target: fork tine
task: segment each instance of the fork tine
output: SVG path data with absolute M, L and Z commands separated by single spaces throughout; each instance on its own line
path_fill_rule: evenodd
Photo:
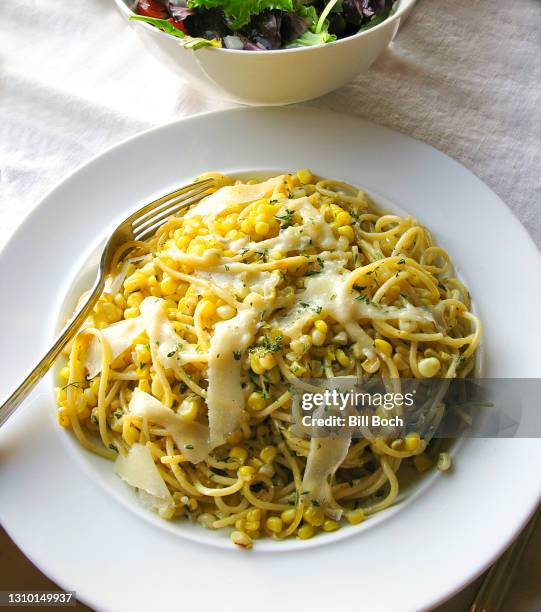
M 166 218 L 175 212 L 194 203 L 198 202 L 208 189 L 208 186 L 204 186 L 199 189 L 170 202 L 155 209 L 148 213 L 141 219 L 139 219 L 132 224 L 132 229 L 135 234 L 144 230 L 150 225 L 153 225 L 157 222 Z
M 135 212 L 124 221 L 132 224 L 142 221 L 144 217 L 148 217 L 151 212 L 167 204 L 175 198 L 185 195 L 186 197 L 190 197 L 189 193 L 196 188 L 205 186 L 207 188 L 213 184 L 213 179 L 208 178 L 201 181 L 198 181 L 169 193 L 148 204 Z
M 183 201 L 175 206 L 167 209 L 167 210 L 156 217 L 151 219 L 138 228 L 133 230 L 135 240 L 144 240 L 153 233 L 169 218 L 179 211 L 200 201 L 202 197 L 195 197 L 189 201 Z

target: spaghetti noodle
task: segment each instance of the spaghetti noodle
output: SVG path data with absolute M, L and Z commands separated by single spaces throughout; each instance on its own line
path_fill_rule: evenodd
M 220 187 L 185 213 L 168 220 L 148 242 L 125 245 L 115 259 L 115 268 L 91 316 L 66 350 L 67 365 L 61 369 L 57 394 L 59 424 L 70 429 L 84 447 L 115 462 L 117 474 L 137 490 L 140 499 L 164 518 L 188 517 L 211 529 L 233 528 L 232 541 L 247 548 L 260 536 L 309 538 L 319 531 L 338 530 L 344 518 L 353 525 L 393 504 L 399 489 L 398 469 L 405 462 L 413 462 L 420 472 L 432 464 L 426 441 L 414 434 L 402 439 L 304 439 L 291 428 L 292 392 L 313 389 L 308 379 L 323 377 L 385 377 L 400 387 L 400 378 L 465 377 L 471 373 L 481 333 L 480 320 L 472 313 L 469 292 L 454 275 L 449 256 L 414 219 L 381 212 L 363 191 L 332 180 L 320 180 L 305 170 L 263 181 L 242 183 L 214 173 Z

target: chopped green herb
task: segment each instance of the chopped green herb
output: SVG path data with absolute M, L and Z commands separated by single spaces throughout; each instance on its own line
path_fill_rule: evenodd
M 177 343 L 175 347 L 172 351 L 167 354 L 167 357 L 171 357 L 175 355 L 183 346 L 183 344 L 179 342 L 180 343 Z
M 286 212 L 281 215 L 275 215 L 275 219 L 280 222 L 280 229 L 286 229 L 293 225 L 293 216 L 295 213 L 295 211 L 290 209 L 291 208 L 286 208 Z

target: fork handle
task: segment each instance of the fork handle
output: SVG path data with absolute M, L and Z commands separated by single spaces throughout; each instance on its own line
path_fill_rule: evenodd
M 65 346 L 74 336 L 92 309 L 100 295 L 104 286 L 104 279 L 98 278 L 95 282 L 85 303 L 78 309 L 67 323 L 58 336 L 50 349 L 0 407 L 0 427 L 5 423 L 50 368 L 59 354 Z

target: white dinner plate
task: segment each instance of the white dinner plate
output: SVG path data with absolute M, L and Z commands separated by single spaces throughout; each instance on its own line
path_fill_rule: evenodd
M 112 466 L 73 445 L 70 435 L 56 425 L 50 375 L 0 433 L 0 521 L 20 548 L 50 578 L 95 609 L 123 611 L 170 609 L 231 611 L 332 610 L 340 606 L 371 610 L 419 610 L 434 606 L 466 585 L 492 563 L 524 525 L 541 498 L 541 445 L 537 439 L 467 439 L 456 449 L 453 473 L 428 476 L 403 502 L 360 525 L 302 542 L 257 542 L 253 551 L 237 550 L 220 534 L 161 521 L 136 506 L 131 491 L 112 474 Z M 521 225 L 494 193 L 462 166 L 435 150 L 408 137 L 352 117 L 311 109 L 239 109 L 193 117 L 143 133 L 105 152 L 67 178 L 32 211 L 0 255 L 1 286 L 0 299 L 0 388 L 5 394 L 48 345 L 67 306 L 66 297 L 82 265 L 107 228 L 128 211 L 210 169 L 231 173 L 310 168 L 318 174 L 351 182 L 413 214 L 433 231 L 437 240 L 448 250 L 470 289 L 484 325 L 485 376 L 493 377 L 541 377 L 538 348 L 541 344 L 539 253 Z

